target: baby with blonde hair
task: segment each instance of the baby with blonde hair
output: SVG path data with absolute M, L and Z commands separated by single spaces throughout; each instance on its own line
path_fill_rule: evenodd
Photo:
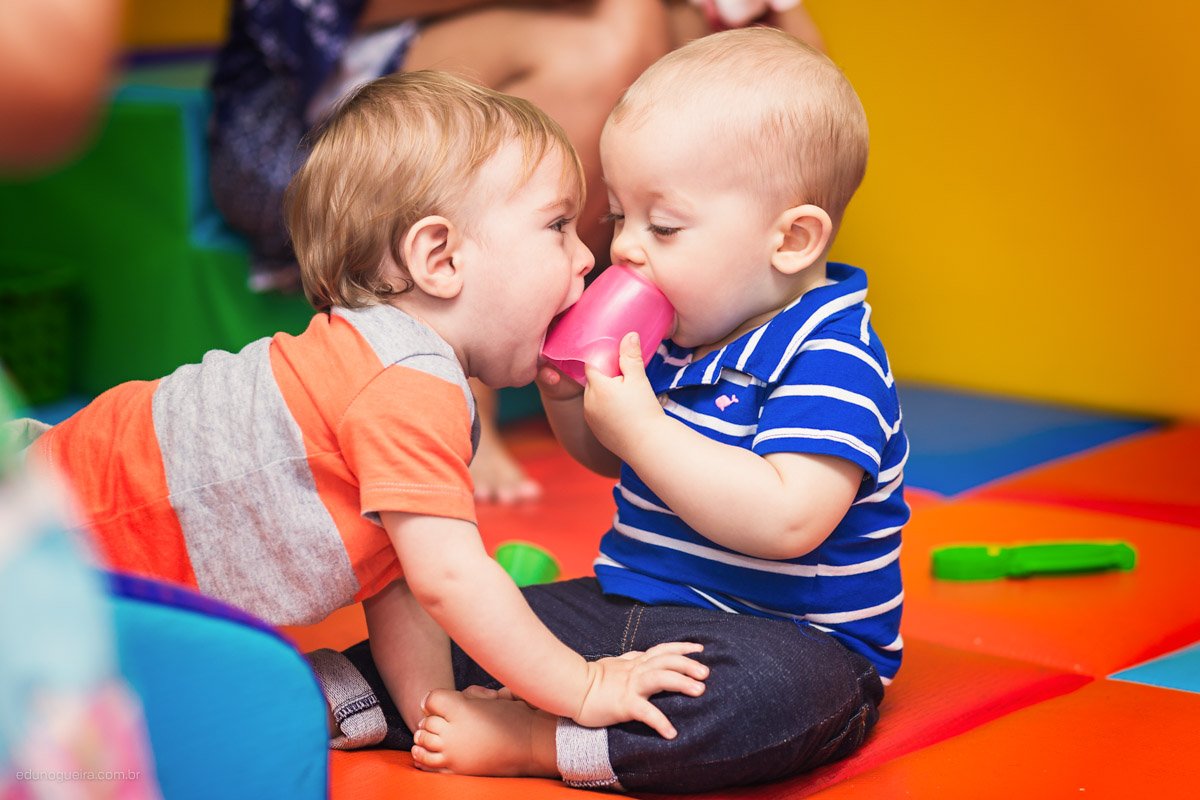
M 532 607 L 560 638 L 583 653 L 613 653 L 677 639 L 699 642 L 710 670 L 703 695 L 663 694 L 653 701 L 679 729 L 675 740 L 650 736 L 638 722 L 587 732 L 515 691 L 522 704 L 485 674 L 465 668 L 461 682 L 487 682 L 492 692 L 433 692 L 414 739 L 395 738 L 425 768 L 477 774 L 561 776 L 569 785 L 663 792 L 698 792 L 786 777 L 846 756 L 858 749 L 878 718 L 879 704 L 902 659 L 900 537 L 909 513 L 903 494 L 907 442 L 888 358 L 872 326 L 863 270 L 829 261 L 831 245 L 865 169 L 869 141 L 863 108 L 845 76 L 827 58 L 780 31 L 758 28 L 714 34 L 663 57 L 631 87 L 609 117 L 600 141 L 605 183 L 615 230 L 611 258 L 656 284 L 676 308 L 675 329 L 644 367 L 635 333 L 621 342 L 621 375 L 612 379 L 589 367 L 586 390 L 547 366 L 537 377 L 553 431 L 572 456 L 596 472 L 615 478 L 615 517 L 594 563 L 595 576 L 527 591 Z M 346 686 L 383 692 L 365 643 L 345 652 Z
M 410 72 L 378 79 L 350 96 L 315 135 L 309 158 L 289 187 L 288 212 L 307 295 L 318 311 L 304 333 L 261 339 L 236 354 L 216 351 L 164 378 L 118 385 L 31 443 L 29 462 L 54 467 L 70 483 L 105 566 L 190 586 L 281 626 L 314 623 L 339 607 L 362 601 L 382 679 L 411 727 L 422 717 L 421 700 L 431 689 L 455 687 L 448 635 L 478 662 L 538 705 L 588 726 L 638 719 L 668 737 L 674 729 L 647 697 L 663 691 L 702 692 L 705 668 L 685 655 L 701 648 L 675 642 L 621 657 L 584 660 L 540 623 L 506 573 L 485 551 L 476 526 L 469 465 L 477 441 L 478 419 L 466 378 L 479 377 L 493 386 L 522 385 L 534 378 L 541 341 L 552 318 L 576 300 L 594 260 L 574 229 L 584 190 L 580 164 L 563 131 L 534 106 L 441 72 Z M 358 716 L 335 703 L 331 720 L 336 735 L 354 736 L 371 717 L 358 698 L 343 698 Z

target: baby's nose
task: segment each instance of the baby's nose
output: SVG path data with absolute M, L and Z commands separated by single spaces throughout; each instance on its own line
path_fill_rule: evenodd
M 637 239 L 636 231 L 631 230 L 629 226 L 624 226 L 613 238 L 610 248 L 611 259 L 613 263 L 624 263 L 632 265 L 644 264 L 646 260 L 644 252 Z

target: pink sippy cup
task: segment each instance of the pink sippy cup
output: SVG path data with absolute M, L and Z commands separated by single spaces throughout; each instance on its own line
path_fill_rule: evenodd
M 586 385 L 585 362 L 611 377 L 620 376 L 619 345 L 625 334 L 635 330 L 640 335 L 643 363 L 648 363 L 662 340 L 671 333 L 675 316 L 673 307 L 657 287 L 635 271 L 623 265 L 611 265 L 587 288 L 578 301 L 552 323 L 542 348 L 542 356 L 551 364 L 581 385 Z

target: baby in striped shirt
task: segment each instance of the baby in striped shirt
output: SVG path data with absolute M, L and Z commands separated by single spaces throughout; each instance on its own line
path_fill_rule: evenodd
M 674 330 L 644 369 L 635 333 L 621 342 L 621 376 L 610 378 L 590 368 L 586 390 L 548 367 L 537 377 L 548 415 L 561 444 L 581 463 L 614 479 L 615 518 L 595 561 L 595 581 L 546 587 L 532 603 L 543 619 L 555 613 L 552 601 L 590 592 L 596 609 L 586 635 L 559 616 L 551 628 L 598 651 L 680 638 L 701 642 L 711 671 L 704 696 L 664 695 L 654 701 L 679 727 L 672 742 L 645 736 L 636 723 L 614 726 L 592 739 L 563 732 L 523 750 L 503 738 L 541 714 L 502 696 L 433 693 L 412 750 L 419 764 L 458 772 L 559 775 L 573 785 L 653 791 L 702 791 L 792 775 L 854 752 L 875 723 L 883 693 L 901 665 L 899 537 L 910 514 L 903 495 L 903 467 L 909 451 L 891 367 L 871 323 L 866 276 L 860 269 L 828 261 L 832 243 L 867 165 L 868 135 L 864 109 L 847 79 L 827 58 L 780 31 L 756 28 L 711 35 L 662 58 L 634 83 L 611 113 L 601 138 L 602 164 L 615 232 L 610 255 L 659 286 L 678 312 Z M 347 654 L 365 676 L 370 669 L 354 649 Z

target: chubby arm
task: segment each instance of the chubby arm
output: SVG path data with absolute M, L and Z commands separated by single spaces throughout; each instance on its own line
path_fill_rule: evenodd
M 571 456 L 584 466 L 600 475 L 613 478 L 619 477 L 621 460 L 599 441 L 585 421 L 583 388 L 550 366 L 539 369 L 537 382 L 547 417 L 555 436 Z
M 424 715 L 420 703 L 429 691 L 440 688 L 455 689 L 448 636 L 416 600 L 407 582 L 399 579 L 363 603 L 372 654 L 389 693 L 410 730 L 414 730 Z
M 673 643 L 649 651 L 588 662 L 560 642 L 535 616 L 518 589 L 499 565 L 486 554 L 474 524 L 462 520 L 385 511 L 381 518 L 397 551 L 414 598 L 447 633 L 490 674 L 532 705 L 557 715 L 573 718 L 581 724 L 596 727 L 639 719 L 669 739 L 676 734 L 667 719 L 647 698 L 661 691 L 684 692 L 693 696 L 702 693 L 707 668 L 685 655 L 701 650 L 700 645 Z
M 645 378 L 636 338 L 631 334 L 621 342 L 622 377 L 609 378 L 589 368 L 585 407 L 586 420 L 601 443 L 620 456 L 665 503 L 697 532 L 725 547 L 759 558 L 783 560 L 800 556 L 816 548 L 845 516 L 861 484 L 862 468 L 837 457 L 786 453 L 760 456 L 748 450 L 715 442 L 665 414 Z

